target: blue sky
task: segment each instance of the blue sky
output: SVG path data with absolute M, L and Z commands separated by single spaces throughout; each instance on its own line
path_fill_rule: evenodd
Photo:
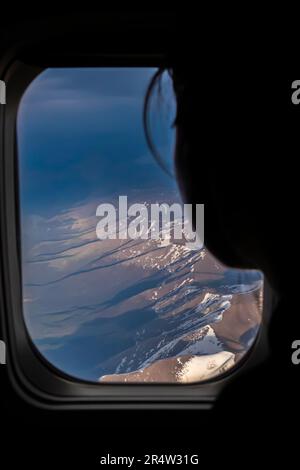
M 38 76 L 25 92 L 20 105 L 17 128 L 20 171 L 22 208 L 24 213 L 52 214 L 61 209 L 66 209 L 73 204 L 81 203 L 91 197 L 105 198 L 111 194 L 123 194 L 134 188 L 174 187 L 174 184 L 156 163 L 149 151 L 145 139 L 142 118 L 143 101 L 148 84 L 156 69 L 148 68 L 85 68 L 83 69 L 48 69 Z M 166 125 L 159 138 L 167 153 L 171 154 L 172 132 Z

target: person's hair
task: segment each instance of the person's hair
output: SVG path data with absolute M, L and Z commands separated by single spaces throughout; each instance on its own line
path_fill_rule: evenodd
M 145 97 L 144 101 L 143 114 L 143 123 L 146 141 L 150 151 L 154 157 L 157 162 L 166 173 L 170 176 L 172 176 L 163 159 L 156 147 L 154 143 L 151 135 L 150 122 L 150 107 L 153 96 L 156 89 L 158 90 L 159 99 L 163 99 L 162 92 L 162 78 L 164 73 L 167 72 L 172 79 L 172 70 L 164 68 L 159 68 L 155 73 L 151 79 L 148 86 Z M 176 117 L 173 124 L 174 126 L 176 123 Z

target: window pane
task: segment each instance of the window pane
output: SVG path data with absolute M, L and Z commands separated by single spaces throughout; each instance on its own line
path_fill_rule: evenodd
M 18 116 L 18 147 L 20 182 L 23 302 L 25 323 L 34 345 L 51 364 L 68 375 L 89 381 L 138 382 L 173 382 L 184 383 L 209 379 L 227 370 L 240 360 L 253 344 L 261 322 L 263 277 L 260 272 L 230 269 L 220 263 L 206 250 L 169 238 L 161 239 L 166 227 L 162 226 L 159 239 L 137 238 L 100 240 L 95 230 L 100 220 L 96 213 L 98 205 L 107 203 L 116 208 L 116 234 L 122 232 L 121 223 L 128 223 L 130 217 L 119 212 L 119 196 L 126 196 L 128 207 L 136 203 L 143 204 L 150 213 L 151 204 L 181 202 L 175 180 L 162 170 L 150 153 L 146 144 L 142 120 L 143 104 L 146 88 L 156 69 L 146 68 L 108 68 L 52 69 L 45 71 L 30 85 L 22 99 Z M 170 84 L 165 76 L 162 83 L 169 103 L 160 103 L 151 110 L 154 143 L 170 169 L 174 135 L 169 120 L 174 108 Z

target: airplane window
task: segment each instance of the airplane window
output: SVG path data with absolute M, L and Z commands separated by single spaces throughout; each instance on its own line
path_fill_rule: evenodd
M 20 219 L 22 262 L 23 311 L 27 330 L 34 346 L 50 364 L 63 373 L 78 379 L 98 383 L 188 383 L 211 379 L 228 370 L 241 360 L 254 343 L 261 322 L 263 299 L 263 277 L 259 271 L 231 269 L 221 264 L 205 248 L 184 238 L 178 240 L 174 235 L 176 225 L 181 219 L 174 215 L 164 223 L 163 210 L 159 215 L 161 222 L 156 224 L 156 236 L 150 237 L 152 209 L 160 205 L 182 207 L 176 181 L 165 172 L 150 153 L 146 142 L 142 119 L 144 98 L 149 81 L 155 72 L 155 68 L 53 68 L 43 71 L 29 86 L 20 103 L 17 127 L 20 193 Z M 154 144 L 168 167 L 172 167 L 174 129 L 168 120 L 174 109 L 170 82 L 165 76 L 162 86 L 168 96 L 169 108 L 157 97 L 150 110 Z M 139 217 L 134 217 L 134 210 L 139 207 Z

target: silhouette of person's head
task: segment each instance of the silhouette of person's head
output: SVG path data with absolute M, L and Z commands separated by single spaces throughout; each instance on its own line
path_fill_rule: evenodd
M 213 44 L 213 32 L 200 40 L 201 26 L 189 19 L 187 29 L 183 29 L 184 20 L 181 15 L 178 34 L 174 35 L 167 67 L 172 77 L 177 106 L 175 162 L 177 179 L 184 202 L 205 204 L 205 245 L 217 258 L 228 266 L 260 269 L 279 295 L 279 302 L 273 305 L 271 321 L 268 325 L 268 336 L 272 353 L 266 362 L 243 377 L 239 387 L 229 387 L 224 393 L 224 403 L 235 406 L 251 393 L 247 406 L 251 403 L 255 410 L 259 404 L 265 407 L 278 384 L 282 385 L 281 391 L 286 389 L 286 378 L 292 365 L 290 358 L 291 345 L 299 330 L 297 309 L 290 305 L 290 297 L 294 298 L 299 278 L 291 274 L 291 265 L 297 268 L 296 219 L 295 205 L 297 188 L 298 127 L 300 106 L 294 106 L 291 101 L 293 80 L 282 78 L 282 57 L 269 36 L 262 41 L 256 37 L 254 29 L 247 35 L 248 45 L 242 35 L 234 34 L 230 45 L 227 32 L 218 36 L 217 45 Z M 229 406 L 230 414 L 234 407 Z
M 290 145 L 286 132 L 285 122 L 288 116 L 283 111 L 289 97 L 282 93 L 287 83 L 265 74 L 260 64 L 250 60 L 246 64 L 228 57 L 205 60 L 193 53 L 185 54 L 180 50 L 177 56 L 175 50 L 169 71 L 173 81 L 177 104 L 175 165 L 178 183 L 185 203 L 205 203 L 205 244 L 212 253 L 229 266 L 261 269 L 275 288 L 281 290 L 286 282 L 283 273 L 286 266 L 287 253 L 281 248 L 287 239 L 288 207 L 282 207 L 283 193 L 287 191 L 286 186 L 289 171 Z

